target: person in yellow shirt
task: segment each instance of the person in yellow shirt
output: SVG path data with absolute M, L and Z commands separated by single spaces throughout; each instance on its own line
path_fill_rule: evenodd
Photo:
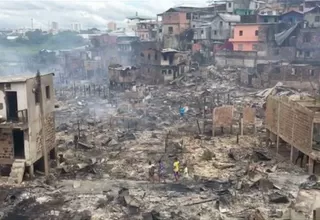
M 173 165 L 173 169 L 175 180 L 176 181 L 180 180 L 179 179 L 180 162 L 179 162 L 178 158 L 175 158 Z

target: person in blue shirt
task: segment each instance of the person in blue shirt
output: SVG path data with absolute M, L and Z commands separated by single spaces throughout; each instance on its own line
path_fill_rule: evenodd
M 185 111 L 184 107 L 180 107 L 179 112 L 180 112 L 180 116 L 183 117 L 184 117 Z

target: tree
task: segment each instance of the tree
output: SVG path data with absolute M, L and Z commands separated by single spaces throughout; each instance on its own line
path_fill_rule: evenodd
M 25 34 L 27 37 L 29 42 L 27 43 L 36 44 L 41 44 L 47 41 L 50 36 L 51 35 L 45 34 L 40 30 L 38 29 L 34 31 L 29 31 Z

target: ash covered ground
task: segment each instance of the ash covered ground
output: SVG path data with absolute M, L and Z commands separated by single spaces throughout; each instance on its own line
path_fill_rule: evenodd
M 142 219 L 146 220 L 165 219 L 197 220 L 214 219 L 251 219 L 258 211 L 267 219 L 284 219 L 287 208 L 296 199 L 300 184 L 308 180 L 305 170 L 292 165 L 288 159 L 274 153 L 273 147 L 266 148 L 263 125 L 263 112 L 262 107 L 265 100 L 265 93 L 237 85 L 237 70 L 227 70 L 223 73 L 214 69 L 202 72 L 206 75 L 190 75 L 176 81 L 171 85 L 139 86 L 132 91 L 111 91 L 103 95 L 75 92 L 73 88 L 57 87 L 56 96 L 58 108 L 56 112 L 56 136 L 58 153 L 64 156 L 59 162 L 51 161 L 51 174 L 47 180 L 38 171 L 35 179 L 26 181 L 20 186 L 9 186 L 3 181 L 0 186 L 0 219 L 8 220 L 17 219 L 48 220 L 69 219 L 74 220 L 97 219 Z M 249 104 L 257 107 L 256 133 L 250 128 L 246 128 L 244 136 L 237 137 L 239 127 L 236 121 L 231 133 L 230 129 L 217 130 L 216 137 L 212 137 L 212 114 L 204 114 L 205 105 L 209 109 L 225 104 L 232 104 L 235 108 L 235 118 L 237 118 L 242 107 Z M 153 182 L 148 181 L 148 160 L 156 164 L 160 158 L 165 164 L 166 183 Z M 188 174 L 183 173 L 179 181 L 175 183 L 172 172 L 172 166 L 175 156 L 180 160 L 182 170 L 188 167 Z M 179 116 L 179 106 L 189 106 L 184 118 Z M 79 142 L 76 149 L 74 142 L 74 135 L 80 133 Z M 285 95 L 296 95 L 295 91 L 287 89 Z M 218 93 L 220 98 L 206 99 L 204 97 L 217 97 Z

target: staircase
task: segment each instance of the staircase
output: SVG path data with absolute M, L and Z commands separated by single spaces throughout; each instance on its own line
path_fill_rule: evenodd
M 9 184 L 21 184 L 21 183 L 23 180 L 23 178 L 25 170 L 25 160 L 21 159 L 15 159 L 13 164 L 12 165 L 10 175 L 8 181 Z

